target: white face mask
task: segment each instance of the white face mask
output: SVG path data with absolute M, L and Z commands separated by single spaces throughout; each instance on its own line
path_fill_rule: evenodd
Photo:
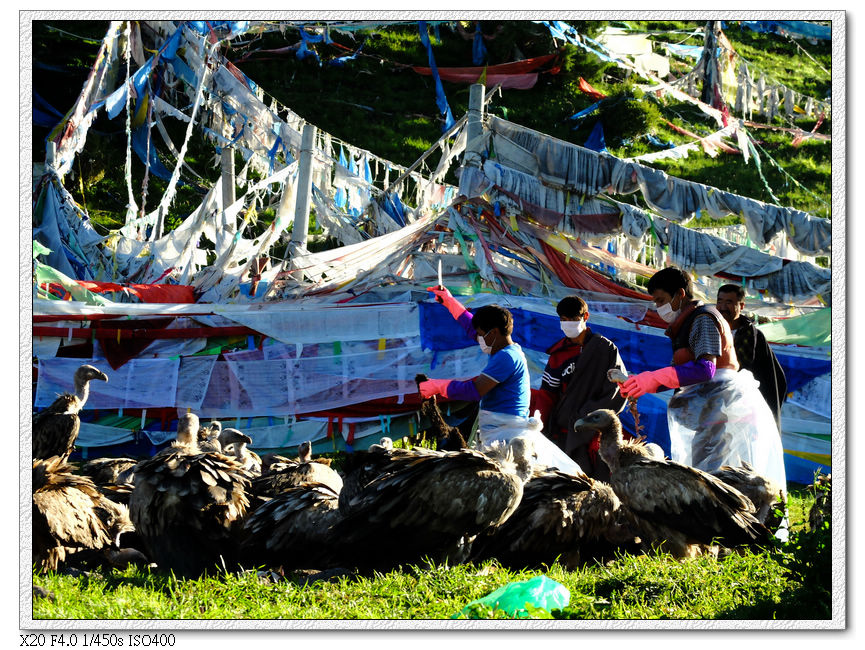
M 657 308 L 657 313 L 665 322 L 670 323 L 674 322 L 679 314 L 679 310 L 672 310 L 671 303 L 667 303 Z
M 560 326 L 565 336 L 572 339 L 579 337 L 586 327 L 586 321 L 581 318 L 576 321 L 560 321 Z
M 492 351 L 492 347 L 486 344 L 484 336 L 478 335 L 477 338 L 478 343 L 483 353 L 489 355 Z

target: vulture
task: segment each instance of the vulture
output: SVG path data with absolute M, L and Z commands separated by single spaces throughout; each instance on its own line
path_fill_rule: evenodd
M 248 492 L 251 475 L 234 459 L 217 452 L 201 452 L 197 443 L 198 417 L 190 413 L 179 418 L 177 440 L 150 459 L 141 462 L 136 469 L 134 488 L 129 500 L 130 517 L 151 558 L 163 570 L 170 570 L 181 577 L 196 577 L 217 565 L 227 569 L 234 568 L 237 558 L 237 540 L 235 536 L 249 505 Z
M 592 560 L 601 560 L 613 557 L 616 550 L 635 550 L 638 542 L 623 517 L 621 502 L 610 487 L 583 474 L 576 476 L 553 469 L 535 466 L 524 485 L 522 498 L 516 510 L 503 524 L 479 535 L 472 545 L 472 561 L 495 558 L 505 566 L 516 569 L 550 566 L 557 560 L 565 569 L 574 570 Z
M 89 477 L 76 475 L 62 457 L 57 456 L 47 459 L 34 459 L 32 469 L 33 495 L 32 509 L 33 521 L 33 562 L 39 569 L 56 571 L 67 559 L 89 551 L 96 552 L 113 566 L 122 566 L 124 557 L 132 560 L 134 553 L 120 547 L 121 536 L 134 530 L 125 506 L 113 502 L 103 496 Z
M 379 442 L 371 445 L 368 450 L 372 452 L 386 452 L 391 450 L 394 448 L 393 441 L 390 437 L 385 436 L 380 438 Z
M 61 395 L 49 406 L 34 416 L 32 437 L 34 458 L 47 459 L 57 455 L 65 461 L 74 449 L 74 444 L 79 434 L 80 422 L 78 414 L 86 402 L 89 394 L 89 383 L 93 378 L 108 382 L 107 375 L 90 365 L 82 365 L 76 371 L 74 377 L 74 394 L 66 393 Z
M 200 426 L 198 430 L 198 444 L 201 451 L 223 452 L 220 436 L 222 432 L 222 426 L 220 422 L 213 420 L 208 427 Z
M 246 447 L 252 442 L 251 438 L 236 429 L 230 428 L 226 428 L 220 434 L 218 439 L 220 447 L 226 455 L 232 456 L 248 471 L 253 475 L 257 476 L 261 474 L 262 463 L 261 458 Z
M 139 461 L 129 458 L 117 458 L 105 457 L 87 461 L 80 466 L 80 473 L 90 477 L 97 485 L 104 484 L 119 484 L 132 483 L 134 476 L 134 470 Z
M 341 556 L 350 558 L 356 567 L 385 570 L 401 564 L 421 562 L 425 557 L 437 562 L 460 562 L 467 559 L 472 541 L 476 535 L 507 520 L 518 506 L 523 490 L 522 481 L 512 469 L 474 450 L 449 452 L 420 449 L 395 449 L 370 452 L 357 451 L 348 457 L 343 488 L 339 495 L 340 517 L 333 526 L 333 539 Z
M 316 461 L 326 459 L 311 459 L 311 441 L 304 441 L 299 448 L 299 455 L 296 461 L 283 458 L 282 462 L 271 463 L 268 470 L 252 480 L 251 492 L 258 498 L 274 497 L 289 488 L 308 483 L 321 483 L 327 486 L 338 495 L 343 487 L 343 481 L 339 474 L 326 463 Z
M 109 499 L 117 503 L 128 505 L 130 495 L 133 488 L 135 471 L 138 461 L 130 458 L 98 458 L 85 462 L 80 468 L 80 473 L 91 478 L 99 491 Z
M 767 544 L 771 533 L 754 517 L 755 509 L 751 501 L 740 492 L 706 472 L 672 461 L 652 458 L 641 442 L 623 441 L 621 425 L 615 412 L 599 408 L 574 423 L 575 430 L 591 429 L 600 431 L 600 454 L 611 470 L 611 486 L 620 500 L 628 509 L 643 541 L 656 542 L 676 556 L 691 556 L 696 548 L 720 543 L 726 547 Z
M 756 474 L 748 462 L 743 462 L 741 467 L 724 466 L 709 473 L 740 492 L 748 498 L 755 507 L 757 519 L 773 532 L 777 531 L 783 521 L 786 510 L 786 499 L 783 489 L 772 480 Z
M 333 526 L 341 516 L 338 507 L 338 493 L 327 484 L 310 482 L 287 487 L 252 511 L 243 523 L 242 551 L 245 565 L 257 566 L 281 566 L 285 569 L 308 569 L 337 566 L 341 561 L 334 554 Z
M 816 499 L 814 504 L 809 511 L 809 529 L 812 531 L 819 530 L 822 526 L 824 522 L 831 522 L 832 509 L 831 498 L 831 474 L 826 474 L 820 473 L 816 478 L 814 483 L 811 487 L 816 490 Z
M 457 451 L 468 447 L 465 439 L 458 427 L 448 425 L 438 407 L 435 394 L 431 397 L 422 400 L 419 411 L 421 416 L 430 420 L 431 430 L 435 436 L 437 449 L 451 451 Z M 425 374 L 417 374 L 415 380 L 417 384 L 428 379 Z

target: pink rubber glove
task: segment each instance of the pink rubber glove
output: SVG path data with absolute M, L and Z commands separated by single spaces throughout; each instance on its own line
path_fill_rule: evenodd
M 454 297 L 446 287 L 433 286 L 431 287 L 427 287 L 426 289 L 435 295 L 437 301 L 444 305 L 455 319 L 459 320 L 460 316 L 468 310 L 457 300 Z
M 628 398 L 637 398 L 645 394 L 657 392 L 661 387 L 672 388 L 676 388 L 680 386 L 679 378 L 674 367 L 670 366 L 653 371 L 647 371 L 635 375 L 631 375 L 620 387 L 620 391 L 622 395 Z
M 419 383 L 418 387 L 422 398 L 427 399 L 435 395 L 446 396 L 446 389 L 451 380 L 445 379 L 430 379 Z

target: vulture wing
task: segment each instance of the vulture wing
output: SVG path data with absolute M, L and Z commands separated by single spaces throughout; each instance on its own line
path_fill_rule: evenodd
M 78 400 L 73 394 L 62 394 L 52 404 L 34 417 L 32 437 L 33 445 L 33 457 L 45 459 L 55 456 L 67 457 L 72 451 L 80 430 L 80 421 L 78 415 Z
M 650 521 L 655 521 L 681 531 L 699 543 L 710 544 L 715 537 L 726 546 L 767 542 L 768 532 L 754 516 L 754 506 L 744 495 L 706 472 L 670 461 L 663 461 L 646 458 L 638 458 L 614 471 L 610 481 L 618 497 L 636 514 Z
M 135 478 L 135 485 L 129 500 L 130 516 L 150 555 L 161 568 L 186 576 L 198 575 L 215 564 L 233 564 L 236 560 L 235 526 L 245 514 L 249 505 L 248 497 L 249 475 L 234 459 L 215 453 L 187 453 L 180 447 L 174 447 L 138 465 Z
M 784 494 L 780 486 L 773 481 L 754 472 L 749 466 L 732 468 L 734 467 L 725 466 L 709 473 L 743 494 L 752 502 L 756 510 L 756 518 L 771 530 L 777 530 L 783 520 L 783 514 L 777 514 L 786 509 Z
M 33 559 L 41 568 L 55 570 L 70 550 L 89 549 L 100 549 L 110 544 L 109 533 L 98 509 L 104 501 L 90 478 L 72 474 L 69 467 L 58 456 L 45 461 L 38 459 L 33 462 L 33 524 L 34 528 L 33 549 Z
M 328 486 L 337 494 L 341 491 L 343 484 L 342 479 L 337 472 L 327 465 L 315 462 L 302 463 L 290 462 L 271 466 L 271 472 L 255 477 L 252 482 L 252 493 L 258 496 L 274 497 L 290 488 L 309 483 L 320 483 Z
M 417 561 L 426 556 L 437 559 L 459 560 L 466 551 L 466 542 L 489 527 L 500 525 L 514 512 L 522 495 L 522 483 L 516 475 L 503 471 L 499 464 L 482 454 L 473 451 L 445 452 L 393 450 L 390 454 L 380 454 L 388 459 L 380 468 L 379 476 L 372 478 L 351 494 L 344 494 L 350 483 L 348 476 L 338 506 L 345 516 L 334 526 L 335 539 L 347 544 L 357 558 L 359 548 L 368 549 L 359 560 L 378 566 Z
M 245 564 L 277 566 L 294 569 L 327 568 L 339 564 L 334 561 L 332 527 L 341 516 L 338 509 L 338 494 L 327 485 L 318 483 L 306 483 L 301 485 L 289 487 L 257 508 L 245 521 L 243 548 Z
M 619 500 L 608 486 L 583 476 L 579 477 L 555 471 L 537 471 L 524 485 L 522 499 L 516 511 L 500 526 L 480 535 L 473 545 L 473 559 L 496 558 L 504 564 L 516 568 L 550 565 L 557 559 L 565 567 L 573 569 L 592 558 L 608 555 L 618 546 L 606 540 L 611 537 L 617 538 L 617 512 L 620 507 Z
M 81 466 L 80 471 L 84 475 L 90 476 L 97 485 L 109 485 L 130 482 L 132 471 L 138 461 L 130 458 L 98 458 L 86 462 Z

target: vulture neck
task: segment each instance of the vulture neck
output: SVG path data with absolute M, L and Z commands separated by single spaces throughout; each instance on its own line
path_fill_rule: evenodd
M 600 448 L 599 453 L 612 471 L 618 468 L 619 462 L 618 452 L 622 444 L 623 440 L 621 428 L 616 422 L 611 422 L 606 428 L 601 431 L 600 444 Z
M 191 430 L 182 429 L 178 431 L 176 439 L 177 444 L 187 449 L 192 453 L 197 453 L 199 450 L 197 434 Z
M 86 402 L 89 395 L 89 379 L 76 376 L 74 383 L 75 392 L 74 394 L 78 402 L 79 410 Z

